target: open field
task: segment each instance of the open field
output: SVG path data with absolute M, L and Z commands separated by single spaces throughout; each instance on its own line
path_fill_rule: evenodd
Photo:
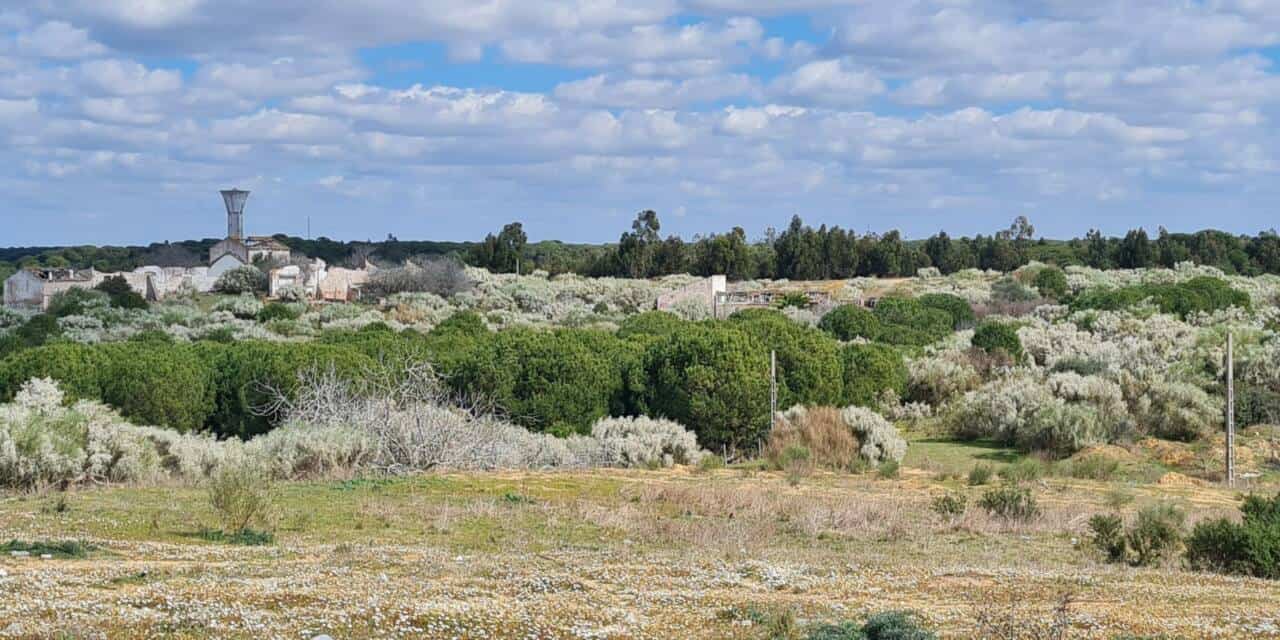
M 930 498 L 946 490 L 982 491 L 919 469 L 904 469 L 900 479 L 820 473 L 793 486 L 779 474 L 731 469 L 702 473 L 682 468 L 666 471 L 453 474 L 282 485 L 274 517 L 275 545 L 248 547 L 206 542 L 196 532 L 216 521 L 202 490 L 188 487 L 81 489 L 67 495 L 10 495 L 0 499 L 0 538 L 33 541 L 82 540 L 93 547 L 85 558 L 0 557 L 0 638 L 303 637 L 584 638 L 769 638 L 768 622 L 789 611 L 797 621 L 850 618 L 885 609 L 915 609 L 946 637 L 971 637 L 973 619 L 982 612 L 1044 620 L 1063 594 L 1070 595 L 1074 637 L 1109 638 L 1125 632 L 1183 637 L 1280 637 L 1280 590 L 1274 582 L 1194 573 L 1176 566 L 1138 570 L 1107 564 L 1085 544 L 1087 517 L 1107 509 L 1108 494 L 1123 490 L 1135 498 L 1125 509 L 1172 499 L 1197 519 L 1235 513 L 1233 493 L 1210 486 L 1123 485 L 1052 477 L 1032 483 L 1045 514 L 1027 525 L 1007 525 L 974 508 L 953 526 L 929 511 Z

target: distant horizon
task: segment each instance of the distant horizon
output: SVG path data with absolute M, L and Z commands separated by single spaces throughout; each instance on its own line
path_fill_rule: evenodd
M 53 244 L 26 244 L 0 245 L 0 250 L 39 248 L 64 248 L 81 246 L 139 248 L 165 244 L 215 242 L 225 239 L 225 235 L 120 243 L 101 243 L 84 242 Z M 322 235 L 305 236 L 292 233 L 262 233 L 248 229 L 245 236 L 261 236 L 265 237 L 284 236 L 311 241 L 325 240 L 342 243 L 380 243 L 388 241 L 386 235 L 372 238 L 338 238 Z M 524 227 L 530 244 L 545 242 L 560 242 L 572 245 L 596 246 L 617 244 L 622 233 L 630 230 L 629 224 L 624 228 L 620 228 L 613 239 L 598 241 L 571 241 L 558 238 L 540 238 L 535 236 L 528 227 Z M 403 237 L 393 233 L 397 241 L 472 244 L 483 243 L 486 234 L 500 232 L 500 227 L 471 238 Z M 1007 228 L 1007 226 L 974 233 L 953 233 L 944 229 L 918 236 L 902 233 L 902 240 L 910 242 L 924 241 L 943 230 L 952 238 L 972 238 L 977 235 L 991 236 Z M 1165 228 L 1172 234 L 1189 235 L 1209 231 L 1228 233 L 1238 237 L 1255 237 L 1263 233 L 1275 231 L 1274 227 L 1261 229 L 1251 232 L 1239 232 L 1210 227 L 1187 230 Z M 1037 228 L 1033 241 L 1066 242 L 1084 238 L 1091 228 L 1069 237 L 1042 235 L 1033 218 L 1030 223 Z M 1139 228 L 1144 229 L 1153 242 L 1158 236 L 1158 227 L 1132 227 L 1114 234 L 1100 230 L 1105 238 L 1121 238 L 1130 231 Z M 745 229 L 749 243 L 764 240 L 767 227 L 754 234 L 751 229 Z M 664 222 L 662 238 L 679 234 L 682 240 L 691 241 L 695 235 L 668 233 Z M 870 233 L 880 236 L 899 229 L 872 229 Z M 823 223 L 815 223 L 801 216 L 805 225 L 817 229 Z M 786 223 L 772 227 L 780 233 L 786 228 Z M 860 238 L 868 234 L 863 230 L 853 229 Z M 729 232 L 732 228 L 725 228 L 714 233 Z M 508 222 L 522 222 L 517 219 Z M 839 224 L 844 230 L 849 228 Z

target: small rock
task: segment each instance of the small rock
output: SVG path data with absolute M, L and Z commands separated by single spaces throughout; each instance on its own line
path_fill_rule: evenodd
M 41 554 L 40 558 L 48 560 L 53 558 L 52 554 L 45 553 L 47 554 Z
M 323 634 L 312 637 L 312 640 L 334 640 L 330 636 Z
M 0 568 L 0 578 L 6 577 L 8 575 L 6 570 L 2 568 Z
M 31 554 L 27 551 L 22 551 L 16 550 L 10 552 L 11 556 L 16 557 L 27 557 Z

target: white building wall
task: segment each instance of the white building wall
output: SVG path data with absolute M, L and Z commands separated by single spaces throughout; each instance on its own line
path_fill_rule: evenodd
M 207 277 L 212 279 L 215 282 L 222 275 L 227 272 L 240 267 L 246 266 L 245 262 L 241 260 L 236 256 L 231 254 L 225 254 L 216 260 L 208 269 Z
M 4 280 L 4 305 L 10 307 L 43 307 L 43 281 L 27 271 L 21 270 Z

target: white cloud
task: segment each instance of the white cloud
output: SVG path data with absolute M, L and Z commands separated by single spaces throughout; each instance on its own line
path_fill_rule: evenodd
M 214 62 L 201 67 L 196 81 L 200 87 L 212 90 L 224 90 L 233 95 L 250 98 L 289 96 L 308 93 L 326 92 L 334 85 L 360 79 L 364 74 L 353 61 L 343 58 L 309 58 L 282 57 L 271 60 L 253 63 L 239 62 Z
M 906 105 L 931 106 L 996 102 L 1001 103 L 1021 101 L 1043 101 L 1050 98 L 1055 85 L 1055 76 L 1047 70 L 1003 74 L 959 74 L 947 76 L 930 75 L 915 79 L 893 93 L 894 99 Z
M 831 105 L 860 105 L 869 98 L 885 92 L 886 86 L 875 74 L 855 66 L 847 60 L 821 60 L 804 64 L 790 73 L 777 79 L 771 87 L 775 94 L 803 102 Z
M 25 54 L 48 58 L 65 59 L 76 59 L 102 55 L 107 52 L 107 48 L 89 38 L 87 29 L 77 28 L 65 22 L 55 20 L 43 23 L 32 31 L 19 33 L 16 39 L 17 50 Z
M 647 65 L 646 69 L 660 74 L 664 62 L 673 62 L 683 65 L 679 70 L 685 73 L 695 69 L 710 73 L 736 62 L 745 61 L 747 53 L 762 42 L 763 26 L 753 18 L 735 17 L 716 25 L 701 23 L 676 27 L 655 24 L 634 26 L 614 32 L 559 33 L 537 38 L 521 37 L 504 40 L 500 46 L 506 56 L 515 61 L 529 63 L 550 63 L 580 67 L 605 67 L 623 64 Z
M 553 92 L 556 98 L 570 102 L 616 108 L 674 108 L 691 104 L 710 102 L 754 94 L 759 91 L 758 82 L 744 74 L 698 77 L 675 81 L 670 79 L 638 78 L 615 78 L 608 75 L 599 75 L 558 85 Z
M 78 76 L 85 85 L 108 95 L 141 95 L 172 92 L 181 88 L 183 82 L 180 72 L 160 69 L 149 69 L 136 62 L 112 59 L 88 61 L 80 64 L 77 69 Z
M 683 210 L 679 231 L 719 231 L 738 223 L 753 233 L 796 212 L 824 211 L 837 218 L 856 200 L 861 223 L 880 230 L 937 206 L 972 225 L 957 231 L 990 230 L 985 220 L 1030 212 L 1042 228 L 1041 212 L 1069 212 L 1061 229 L 1108 216 L 1184 207 L 1189 221 L 1199 209 L 1257 211 L 1280 197 L 1277 121 L 1280 111 L 1280 76 L 1274 56 L 1280 13 L 1265 0 L 1042 2 L 1007 0 L 796 0 L 549 0 L 529 3 L 512 0 L 372 0 L 360 4 L 335 0 L 126 0 L 121 2 L 18 0 L 0 19 L 0 164 L 0 185 L 46 211 L 101 210 L 103 193 L 179 198 L 250 177 L 275 194 L 282 209 L 303 207 L 322 219 L 325 193 L 339 193 L 362 212 L 360 224 L 381 224 L 410 237 L 440 233 L 463 238 L 515 216 L 542 216 L 543 235 L 595 240 L 611 236 L 589 217 L 651 205 L 664 213 Z M 772 16 L 808 21 L 807 29 L 774 32 Z M 186 201 L 163 200 L 155 211 L 189 210 Z M 123 205 L 117 206 L 155 224 L 162 215 Z M 399 230 L 431 215 L 432 226 Z M 1178 196 L 1144 207 L 1174 187 Z M 35 243 L 39 230 L 22 230 L 24 240 Z M 50 189 L 41 182 L 55 179 L 69 188 Z

